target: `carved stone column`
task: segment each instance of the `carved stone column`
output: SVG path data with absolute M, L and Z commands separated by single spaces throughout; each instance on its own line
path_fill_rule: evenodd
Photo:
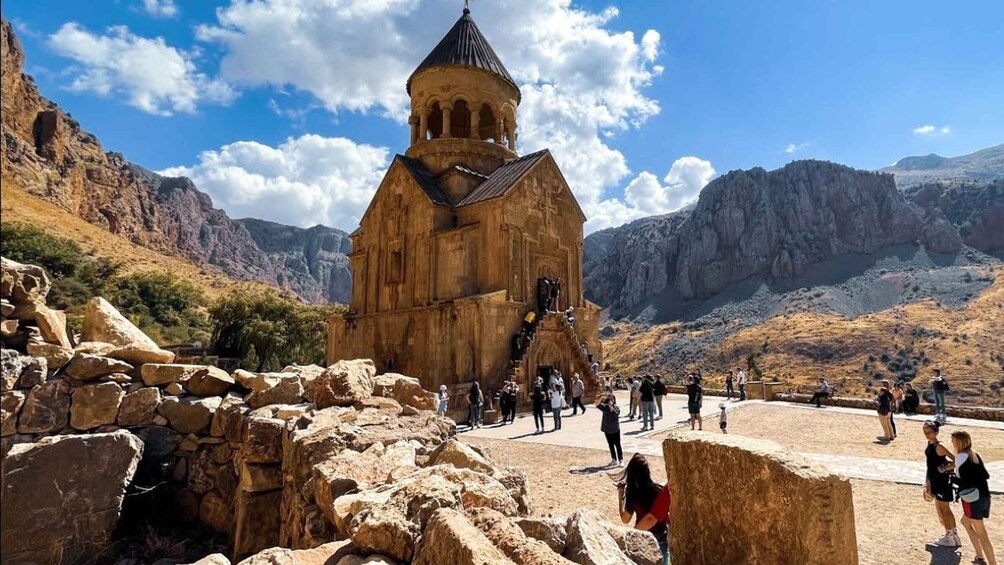
M 423 110 L 419 112 L 419 142 L 422 142 L 426 141 L 426 137 L 428 130 L 428 118 L 429 114 L 428 110 Z
M 471 128 L 470 137 L 473 139 L 479 139 L 480 135 L 479 131 L 480 125 L 480 111 L 471 109 L 470 114 L 471 112 Z
M 495 141 L 497 144 L 504 145 L 503 137 L 504 133 L 504 118 L 499 118 L 496 123 L 496 137 Z
M 451 126 L 452 104 L 447 103 L 442 106 L 443 123 L 442 136 L 440 137 L 447 138 L 451 137 L 450 130 L 451 132 Z
M 514 130 L 509 132 L 509 139 L 508 148 L 515 152 L 516 148 L 516 134 Z
M 410 115 L 408 122 L 410 126 L 410 145 L 415 145 L 419 140 L 420 135 L 419 130 L 419 118 L 415 115 Z

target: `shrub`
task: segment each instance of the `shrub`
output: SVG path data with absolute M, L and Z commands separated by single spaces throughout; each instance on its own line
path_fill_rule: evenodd
M 212 346 L 217 355 L 240 358 L 242 366 L 253 367 L 257 371 L 274 371 L 289 363 L 307 364 L 314 363 L 323 364 L 325 356 L 326 319 L 342 311 L 343 307 L 334 305 L 310 306 L 284 297 L 275 292 L 267 291 L 255 291 L 240 289 L 220 299 L 210 307 L 209 312 L 212 324 Z
M 4 257 L 22 263 L 28 263 L 40 266 L 53 278 L 72 276 L 85 258 L 80 246 L 71 240 L 53 237 L 36 227 L 18 223 L 4 223 L 0 229 L 0 246 Z

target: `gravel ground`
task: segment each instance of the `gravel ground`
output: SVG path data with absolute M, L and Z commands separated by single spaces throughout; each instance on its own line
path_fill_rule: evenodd
M 530 490 L 536 516 L 550 514 L 563 517 L 585 507 L 597 509 L 612 521 L 618 521 L 615 490 L 607 468 L 602 467 L 607 461 L 606 451 L 472 437 L 467 436 L 462 441 L 485 448 L 498 464 L 522 466 L 530 470 Z M 930 548 L 934 553 L 929 552 L 925 542 L 935 539 L 942 533 L 933 506 L 923 500 L 919 487 L 871 481 L 852 480 L 857 537 L 861 565 L 958 565 L 960 561 L 953 552 Z M 999 557 L 1004 555 L 1004 525 L 998 517 L 1004 510 L 1004 496 L 994 496 L 992 518 L 986 522 Z M 656 481 L 665 481 L 665 469 L 662 461 L 649 458 Z M 964 546 L 961 551 L 961 563 L 968 563 L 975 556 L 963 531 Z M 961 516 L 961 507 L 955 506 L 956 514 Z
M 794 412 L 791 407 L 772 406 L 766 404 L 744 406 L 729 413 L 728 431 L 746 436 L 769 439 L 801 453 L 822 453 L 905 460 L 922 460 L 926 442 L 922 432 L 922 423 L 901 419 L 896 422 L 898 438 L 887 445 L 877 441 L 882 431 L 877 415 L 873 417 L 841 413 L 822 408 L 817 410 L 800 409 Z M 1004 460 L 1004 431 L 982 428 L 973 428 L 968 430 L 972 436 L 976 450 L 989 461 Z M 941 430 L 940 439 L 951 450 L 950 433 L 957 427 L 949 425 Z M 717 426 L 717 415 L 707 423 L 706 429 L 716 430 Z

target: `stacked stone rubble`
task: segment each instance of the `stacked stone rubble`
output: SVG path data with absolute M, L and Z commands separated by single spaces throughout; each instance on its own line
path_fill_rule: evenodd
M 73 519 L 58 510 L 62 495 L 85 502 L 83 508 L 101 507 L 103 530 L 72 545 L 73 558 L 85 559 L 107 549 L 125 491 L 139 465 L 158 465 L 172 485 L 177 513 L 182 520 L 198 520 L 229 537 L 232 558 L 243 563 L 445 563 L 447 552 L 451 563 L 588 563 L 590 551 L 627 560 L 610 525 L 587 512 L 534 529 L 526 475 L 521 469 L 497 467 L 484 453 L 455 440 L 455 423 L 434 413 L 435 397 L 410 376 L 377 373 L 370 360 L 341 361 L 329 367 L 290 366 L 277 373 L 226 372 L 212 366 L 171 363 L 172 358 L 105 301 L 96 297 L 86 307 L 82 335 L 70 335 L 60 315 L 42 331 L 48 280 L 40 268 L 3 261 L 4 320 L 16 321 L 2 351 L 2 429 L 5 485 L 30 477 L 39 487 L 57 484 L 58 464 L 40 468 L 35 461 L 58 460 L 67 452 L 87 468 L 105 465 L 113 486 L 100 504 L 88 502 L 97 494 L 90 482 L 70 483 L 73 491 L 48 498 L 30 513 L 5 505 L 3 536 L 16 540 L 23 556 L 53 555 L 67 551 L 62 534 L 35 538 L 11 527 L 45 519 L 54 532 L 73 532 L 86 513 Z M 105 438 L 112 443 L 122 434 L 138 447 L 131 456 L 112 460 L 67 439 Z M 230 563 L 226 556 L 211 554 L 201 563 Z M 28 455 L 59 447 L 59 451 L 48 459 Z M 7 519 L 7 510 L 28 517 L 24 520 Z

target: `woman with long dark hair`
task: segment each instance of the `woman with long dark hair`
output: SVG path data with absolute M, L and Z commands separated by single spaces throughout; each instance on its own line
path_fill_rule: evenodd
M 652 480 L 651 473 L 647 460 L 642 454 L 636 453 L 631 458 L 617 483 L 620 516 L 623 523 L 629 523 L 634 515 L 635 521 L 635 529 L 651 532 L 655 537 L 663 556 L 663 565 L 668 565 L 669 561 L 668 538 L 668 527 L 671 502 L 671 496 L 667 486 L 659 485 Z
M 469 412 L 469 424 L 471 428 L 481 427 L 481 409 L 484 399 L 484 398 L 477 381 L 474 381 L 468 394 Z
M 949 547 L 960 547 L 961 543 L 957 530 L 956 520 L 949 503 L 954 502 L 954 492 L 951 480 L 951 472 L 955 455 L 940 443 L 938 436 L 941 425 L 936 420 L 928 420 L 923 423 L 923 433 L 928 442 L 925 449 L 926 469 L 926 477 L 924 489 L 924 499 L 934 501 L 939 520 L 945 529 L 944 535 L 932 544 Z

